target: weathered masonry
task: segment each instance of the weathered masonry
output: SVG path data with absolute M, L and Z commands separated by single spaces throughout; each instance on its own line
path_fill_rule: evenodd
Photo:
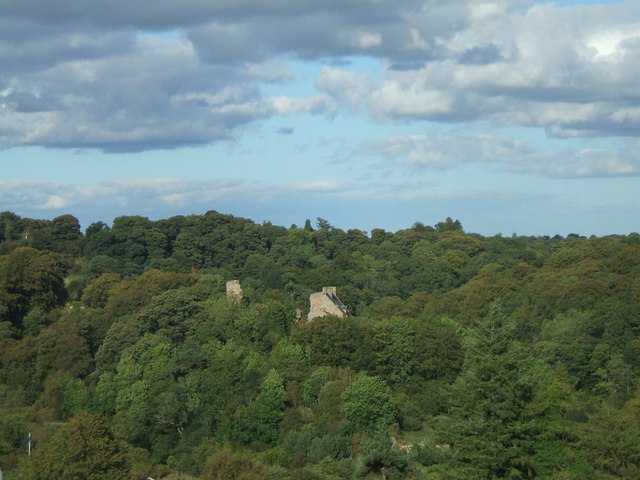
M 237 280 L 232 280 L 227 282 L 226 283 L 226 294 L 228 302 L 240 303 L 243 297 L 243 291 L 239 281 Z
M 308 321 L 312 321 L 314 319 L 331 315 L 340 318 L 344 318 L 348 315 L 348 311 L 346 307 L 337 296 L 336 291 L 336 287 L 323 287 L 322 292 L 314 293 L 310 295 L 310 310 L 308 316 Z

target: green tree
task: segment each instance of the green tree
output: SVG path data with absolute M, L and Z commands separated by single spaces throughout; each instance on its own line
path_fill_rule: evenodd
M 16 474 L 17 480 L 44 480 L 57 479 L 80 480 L 125 480 L 130 478 L 130 462 L 124 446 L 114 435 L 101 415 L 82 412 L 70 419 L 68 423 L 55 433 L 50 441 L 41 444 L 33 451 L 32 455 L 24 457 Z
M 585 448 L 589 462 L 598 471 L 608 475 L 604 478 L 619 479 L 637 479 L 640 473 L 640 418 L 625 410 L 617 410 L 603 403 L 596 412 L 589 416 L 589 421 L 580 427 L 581 445 Z
M 532 396 L 532 389 L 527 377 L 527 367 L 522 347 L 514 343 L 507 318 L 503 315 L 499 306 L 494 306 L 490 316 L 480 320 L 467 339 L 467 348 L 463 369 L 450 388 L 450 406 L 447 420 L 441 424 L 442 439 L 455 447 L 455 456 L 462 478 L 492 479 L 497 478 L 531 478 L 535 473 L 530 459 L 534 430 L 532 421 L 527 415 L 526 407 Z
M 372 474 L 380 475 L 382 479 L 391 480 L 401 480 L 409 477 L 413 472 L 409 459 L 407 454 L 398 449 L 392 448 L 392 440 L 386 435 L 378 435 L 365 443 L 361 447 L 364 451 L 362 462 L 357 472 L 360 477 L 370 476 Z
M 84 290 L 81 300 L 87 306 L 93 308 L 105 308 L 112 290 L 122 279 L 120 275 L 116 273 L 104 273 L 87 285 L 87 286 Z
M 108 314 L 113 317 L 129 314 L 136 312 L 149 303 L 152 298 L 168 290 L 195 284 L 196 279 L 194 275 L 166 272 L 154 269 L 147 271 L 131 280 L 123 281 L 113 286 L 109 293 L 108 301 L 105 307 Z
M 380 377 L 361 375 L 342 393 L 343 410 L 346 417 L 356 430 L 362 430 L 371 433 L 375 432 L 384 426 L 393 423 L 396 417 L 396 406 L 393 400 L 391 389 Z
M 20 238 L 21 234 L 24 230 L 24 225 L 20 216 L 10 211 L 0 212 L 0 241 L 14 240 Z
M 167 419 L 181 417 L 180 410 L 185 411 L 184 402 L 175 402 L 170 393 L 175 391 L 174 377 L 176 349 L 168 339 L 160 334 L 148 334 L 140 339 L 137 343 L 124 351 L 118 364 L 115 380 L 117 393 L 115 403 L 116 415 L 127 434 L 130 441 L 142 446 L 149 447 L 169 428 L 172 436 L 183 426 L 180 422 L 172 422 Z M 167 408 L 177 410 L 176 415 L 168 414 Z
M 57 252 L 70 255 L 79 255 L 81 248 L 80 242 L 82 236 L 78 219 L 72 215 L 66 214 L 57 217 L 53 219 L 50 226 L 51 236 L 51 244 L 50 249 Z
M 227 447 L 215 453 L 208 458 L 204 469 L 200 478 L 202 480 L 267 480 L 271 477 L 265 467 L 254 459 L 256 457 L 248 452 L 236 452 Z
M 79 325 L 72 321 L 61 321 L 47 327 L 36 337 L 35 354 L 36 373 L 42 380 L 50 371 L 65 371 L 77 377 L 83 377 L 89 374 L 93 368 L 93 360 L 87 339 L 82 336 L 83 332 Z
M 64 303 L 67 295 L 64 284 L 64 278 L 67 270 L 67 266 L 60 256 L 52 253 L 44 252 L 28 247 L 19 247 L 7 255 L 0 257 L 0 299 L 4 306 L 0 308 L 0 313 L 6 316 L 0 320 L 12 321 L 15 325 L 20 325 L 23 315 L 32 307 L 39 307 L 46 312 Z
M 415 340 L 416 330 L 408 320 L 400 318 L 393 318 L 376 325 L 376 334 L 373 338 L 373 349 L 375 353 L 374 373 L 379 375 L 391 383 L 397 384 L 406 381 L 415 370 L 416 350 Z
M 85 237 L 83 247 L 83 252 L 86 257 L 92 257 L 100 255 L 108 256 L 115 253 L 114 247 L 117 243 L 117 240 L 110 228 L 105 222 L 94 222 L 85 229 Z
M 260 392 L 254 401 L 248 407 L 242 407 L 236 412 L 235 438 L 246 444 L 259 444 L 263 446 L 274 446 L 278 436 L 278 423 L 282 419 L 287 397 L 284 387 L 282 377 L 274 370 L 270 370 L 262 383 Z
M 439 233 L 450 231 L 461 231 L 463 230 L 460 220 L 454 220 L 450 217 L 448 217 L 443 221 L 436 223 L 435 227 L 436 231 L 441 232 Z
M 273 349 L 271 353 L 271 359 L 272 363 L 278 372 L 283 376 L 285 380 L 300 380 L 309 363 L 307 356 L 303 349 L 300 345 L 293 343 L 288 338 L 282 338 Z
M 311 365 L 348 366 L 357 369 L 364 368 L 371 364 L 371 349 L 369 345 L 370 340 L 367 330 L 359 323 L 351 318 L 339 319 L 333 317 L 317 318 L 312 322 L 304 324 L 293 332 L 293 338 L 295 342 L 307 348 L 310 356 Z
M 159 332 L 177 344 L 183 342 L 189 330 L 193 329 L 195 322 L 194 318 L 202 309 L 201 305 L 197 302 L 195 297 L 185 288 L 180 288 L 162 293 L 152 300 L 136 317 L 135 322 L 142 333 L 154 333 Z

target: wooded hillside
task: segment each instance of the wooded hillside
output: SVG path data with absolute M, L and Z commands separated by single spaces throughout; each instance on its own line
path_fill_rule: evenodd
M 84 479 L 271 479 L 334 480 L 360 478 L 407 479 L 638 479 L 640 469 L 640 235 L 596 237 L 485 237 L 464 232 L 461 223 L 448 218 L 432 227 L 418 223 L 399 232 L 340 230 L 323 219 L 288 228 L 212 212 L 153 221 L 140 216 L 118 217 L 111 226 L 95 222 L 82 233 L 77 219 L 68 214 L 48 221 L 23 218 L 10 212 L 0 213 L 0 464 L 5 480 Z M 310 294 L 332 285 L 351 314 L 346 319 L 327 317 L 306 322 Z M 239 279 L 245 294 L 239 303 L 226 299 L 224 282 Z M 26 453 L 29 432 L 33 439 L 31 456 Z

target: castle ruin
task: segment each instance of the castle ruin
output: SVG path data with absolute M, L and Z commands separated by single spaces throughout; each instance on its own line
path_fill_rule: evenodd
M 323 287 L 322 292 L 314 293 L 310 295 L 310 310 L 307 319 L 309 321 L 331 315 L 340 318 L 344 318 L 348 315 L 348 311 L 346 307 L 336 295 L 336 287 Z
M 243 300 L 243 291 L 241 286 L 239 280 L 233 280 L 226 282 L 226 294 L 228 302 L 239 303 Z

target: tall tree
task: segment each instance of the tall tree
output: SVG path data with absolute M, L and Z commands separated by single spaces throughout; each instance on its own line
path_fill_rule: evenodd
M 467 348 L 463 370 L 452 385 L 450 392 L 450 408 L 448 418 L 441 426 L 443 439 L 454 447 L 454 456 L 462 478 L 492 479 L 497 478 L 531 478 L 534 474 L 531 456 L 533 425 L 526 413 L 526 405 L 531 400 L 532 389 L 527 380 L 525 361 L 521 347 L 512 341 L 508 321 L 499 308 L 494 306 L 490 315 L 478 322 L 477 328 L 473 329 L 467 340 Z

